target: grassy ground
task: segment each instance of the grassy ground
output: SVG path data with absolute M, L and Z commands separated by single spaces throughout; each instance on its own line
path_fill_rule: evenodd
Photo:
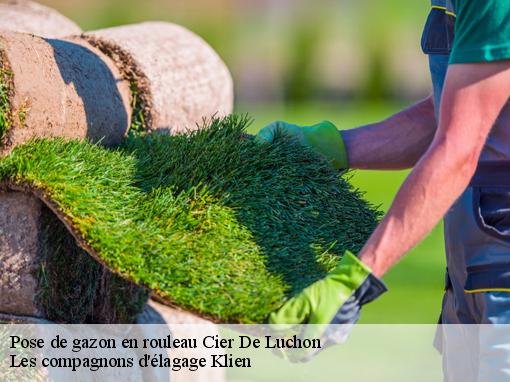
M 384 278 L 390 289 L 382 298 L 366 307 L 363 312 L 361 323 L 436 323 L 439 315 L 445 268 L 442 228 L 437 226 L 432 234 L 393 269 Z M 250 130 L 255 133 L 258 128 L 277 119 L 289 120 L 296 123 L 311 124 L 324 119 L 329 119 L 341 128 L 349 128 L 379 120 L 399 110 L 404 105 L 394 104 L 353 104 L 336 107 L 324 105 L 307 105 L 282 109 L 277 109 L 266 105 L 258 107 L 250 106 L 238 106 L 238 112 L 250 112 L 256 120 Z M 365 192 L 368 200 L 387 209 L 400 185 L 407 175 L 407 171 L 382 172 L 368 171 L 357 171 L 353 178 L 353 183 Z
M 246 120 L 234 117 L 215 121 L 210 128 L 187 135 L 171 137 L 162 135 L 132 137 L 118 150 L 109 150 L 88 143 L 40 140 L 15 149 L 11 155 L 0 160 L 0 179 L 36 189 L 55 204 L 96 258 L 127 278 L 151 289 L 161 298 L 184 308 L 223 322 L 261 322 L 286 299 L 322 277 L 335 266 L 345 250 L 358 251 L 374 227 L 379 213 L 369 206 L 348 183 L 315 154 L 281 136 L 273 145 L 262 145 L 243 137 Z

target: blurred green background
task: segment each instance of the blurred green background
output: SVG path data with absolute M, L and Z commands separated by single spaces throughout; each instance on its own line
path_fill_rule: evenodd
M 39 0 L 73 19 L 85 30 L 89 30 L 149 20 L 171 21 L 187 27 L 202 36 L 223 58 L 232 72 L 236 89 L 236 111 L 251 114 L 255 119 L 252 132 L 275 119 L 283 119 L 298 123 L 313 123 L 327 118 L 343 129 L 382 119 L 430 92 L 426 58 L 419 48 L 420 35 L 428 11 L 429 1 L 389 0 L 104 0 Z M 433 323 L 437 321 L 441 301 L 444 268 L 442 232 L 439 226 L 427 239 L 385 277 L 391 291 L 364 311 L 362 318 L 363 323 Z M 386 210 L 407 172 L 375 172 L 356 172 L 352 181 L 365 192 L 368 199 Z

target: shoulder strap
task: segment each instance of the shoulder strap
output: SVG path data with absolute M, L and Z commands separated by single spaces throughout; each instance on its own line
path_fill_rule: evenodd
M 433 9 L 439 9 L 445 11 L 445 13 L 452 16 L 456 16 L 454 7 L 453 2 L 453 0 L 431 0 L 431 5 Z

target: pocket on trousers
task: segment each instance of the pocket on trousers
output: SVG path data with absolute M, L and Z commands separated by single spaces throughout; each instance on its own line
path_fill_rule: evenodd
M 467 267 L 467 277 L 464 287 L 465 293 L 503 292 L 510 292 L 510 263 L 501 263 L 497 264 L 493 264 L 470 266 Z
M 505 240 L 510 240 L 510 187 L 475 187 L 473 190 L 473 205 L 475 218 L 479 227 L 486 233 L 494 237 Z

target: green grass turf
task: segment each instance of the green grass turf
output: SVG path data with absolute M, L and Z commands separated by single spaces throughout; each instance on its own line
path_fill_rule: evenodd
M 436 324 L 439 315 L 444 284 L 445 261 L 442 225 L 438 225 L 430 235 L 383 277 L 390 290 L 376 301 L 364 307 L 361 317 L 360 323 L 403 323 Z M 276 120 L 286 120 L 300 124 L 312 124 L 324 119 L 329 119 L 342 129 L 346 129 L 380 120 L 400 110 L 406 105 L 398 103 L 340 103 L 328 105 L 324 103 L 293 105 L 283 108 L 270 105 L 237 105 L 237 112 L 249 111 L 256 121 L 248 130 L 253 133 L 266 124 Z M 407 175 L 409 171 L 355 171 L 351 180 L 354 186 L 364 191 L 366 199 L 385 210 L 389 207 L 399 187 Z
M 145 137 L 130 137 L 121 149 L 109 150 L 88 143 L 41 140 L 16 148 L 11 155 L 0 161 L 0 179 L 31 187 L 43 192 L 60 210 L 100 260 L 126 277 L 153 290 L 166 301 L 219 321 L 230 322 L 261 322 L 287 298 L 320 278 L 335 265 L 344 250 L 358 251 L 375 226 L 379 212 L 365 201 L 346 179 L 349 175 L 340 176 L 316 155 L 281 136 L 273 145 L 258 144 L 242 137 L 248 122 L 246 118 L 230 117 L 224 120 L 214 120 L 208 129 L 180 136 L 149 135 Z

